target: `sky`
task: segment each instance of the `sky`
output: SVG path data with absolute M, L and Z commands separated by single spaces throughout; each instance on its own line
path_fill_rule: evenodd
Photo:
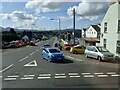
M 91 0 L 80 0 L 68 2 L 65 0 L 61 2 L 61 0 L 56 0 L 56 3 L 55 0 L 34 0 L 16 1 L 8 0 L 10 1 L 3 0 L 0 4 L 0 26 L 5 27 L 3 28 L 9 27 L 27 29 L 46 30 L 55 30 L 59 28 L 59 24 L 58 20 L 60 19 L 60 24 L 61 22 L 60 28 L 62 29 L 66 29 L 73 28 L 73 9 L 75 9 L 76 15 L 76 29 L 80 29 L 89 27 L 91 25 L 100 23 L 104 17 L 104 16 L 107 11 L 109 7 L 109 3 L 108 0 L 103 2 L 100 2 L 103 0 L 97 0 L 89 2 L 87 2 Z M 98 2 L 95 2 L 96 1 Z M 54 20 L 51 20 L 52 19 Z

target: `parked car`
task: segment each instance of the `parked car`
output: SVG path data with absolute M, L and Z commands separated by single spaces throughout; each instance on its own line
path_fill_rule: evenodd
M 34 41 L 30 41 L 29 45 L 32 46 L 36 46 L 38 44 Z
M 78 45 L 71 47 L 70 52 L 75 54 L 78 53 L 82 53 L 82 55 L 85 51 L 85 47 L 82 45 Z
M 52 46 L 48 44 L 44 44 L 43 47 L 43 49 L 48 48 L 50 48 Z
M 111 59 L 114 59 L 114 54 L 113 54 L 103 47 L 101 46 L 88 46 L 87 48 L 86 46 L 85 53 L 86 57 L 88 58 L 89 57 L 98 59 L 99 61 Z
M 70 50 L 71 49 L 71 45 L 67 44 L 65 44 L 64 47 L 65 50 Z
M 53 61 L 64 61 L 64 56 L 61 51 L 57 48 L 44 48 L 42 52 L 43 59 L 47 59 L 47 60 L 55 62 Z

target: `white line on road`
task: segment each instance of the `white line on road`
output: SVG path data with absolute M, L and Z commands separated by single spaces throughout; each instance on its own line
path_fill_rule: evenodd
M 110 76 L 116 77 L 120 76 L 119 74 L 114 74 L 116 75 L 112 75 Z
M 76 78 L 81 76 L 78 76 L 80 75 L 76 76 L 69 76 L 72 77 L 76 77 Z
M 84 75 L 84 77 L 87 77 L 85 78 L 90 77 L 94 77 L 94 75 Z
M 95 73 L 93 74 L 99 75 L 100 74 L 104 74 L 102 73 Z
M 68 73 L 68 75 L 78 75 L 78 73 Z
M 16 78 L 20 76 L 17 75 L 13 75 L 11 76 L 6 76 L 10 78 Z
M 87 75 L 92 73 L 82 73 L 82 75 Z
M 84 60 L 76 59 L 75 57 L 75 60 L 79 61 L 83 61 Z
M 38 76 L 51 76 L 51 74 L 41 74 Z
M 20 79 L 24 80 L 31 80 L 35 78 L 33 77 L 25 77 Z
M 10 65 L 4 69 L 0 71 L 0 73 L 1 73 L 10 68 L 15 64 L 12 64 Z
M 26 56 L 26 57 L 18 61 L 20 62 L 28 58 L 28 56 Z
M 9 80 L 16 80 L 16 78 L 5 78 L 3 79 L 8 81 Z
M 38 77 L 38 79 L 50 79 L 52 77 Z
M 24 77 L 34 77 L 36 75 L 24 75 Z
M 38 49 L 37 49 L 36 52 L 40 50 Z
M 65 56 L 71 59 L 75 59 L 76 58 L 69 56 Z
M 61 74 L 55 74 L 56 76 L 59 75 L 66 75 L 63 73 L 59 73 Z
M 116 74 L 116 72 L 107 72 L 107 74 Z
M 108 77 L 108 75 L 98 75 L 98 77 Z
M 1 79 L 3 76 L 0 76 Z
M 32 55 L 36 52 L 33 52 L 29 55 Z
M 64 78 L 66 78 L 66 76 L 55 76 L 55 79 Z

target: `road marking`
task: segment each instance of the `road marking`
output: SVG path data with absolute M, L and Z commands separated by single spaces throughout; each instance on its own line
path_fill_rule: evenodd
M 93 74 L 99 75 L 100 74 L 104 74 L 102 73 L 95 73 Z
M 35 60 L 33 61 L 32 61 L 24 65 L 25 67 L 32 66 L 37 66 L 37 62 Z
M 51 74 L 41 74 L 38 76 L 51 76 Z
M 107 72 L 107 74 L 117 74 L 114 72 Z
M 61 74 L 55 74 L 56 76 L 59 75 L 66 75 L 63 73 L 59 73 Z
M 55 79 L 64 78 L 66 78 L 66 76 L 55 76 Z
M 94 75 L 84 75 L 84 77 L 94 77 Z
M 33 77 L 25 77 L 20 79 L 24 80 L 31 80 L 35 78 Z
M 3 79 L 8 81 L 9 80 L 16 80 L 16 78 L 5 78 Z
M 83 61 L 84 60 L 76 59 L 75 57 L 75 60 L 79 61 Z
M 29 55 L 32 55 L 36 52 L 33 52 Z
M 81 76 L 78 76 L 80 75 L 76 76 L 69 76 L 72 77 L 76 77 L 76 78 Z
M 17 75 L 13 75 L 11 76 L 6 76 L 10 78 L 16 78 L 20 76 Z
M 1 79 L 3 76 L 0 76 Z
M 116 77 L 120 76 L 119 74 L 114 74 L 116 75 L 112 75 L 110 76 Z
M 71 59 L 75 59 L 76 58 L 69 56 L 65 56 Z
M 4 69 L 0 71 L 0 73 L 1 73 L 10 68 L 15 64 L 12 64 L 10 65 Z
M 40 50 L 38 49 L 37 49 L 36 52 Z
M 24 75 L 24 77 L 34 77 L 36 75 Z
M 38 79 L 50 79 L 52 77 L 38 77 Z
M 28 58 L 28 56 L 26 56 L 26 57 L 18 61 L 20 62 Z
M 98 77 L 108 77 L 108 75 L 98 75 Z
M 82 75 L 87 75 L 92 73 L 82 73 Z
M 68 75 L 78 75 L 78 73 L 68 73 Z

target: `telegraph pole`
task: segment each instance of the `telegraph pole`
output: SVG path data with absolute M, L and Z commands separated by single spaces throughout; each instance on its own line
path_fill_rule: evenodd
M 73 26 L 74 38 L 74 46 L 75 44 L 75 7 L 73 10 Z

